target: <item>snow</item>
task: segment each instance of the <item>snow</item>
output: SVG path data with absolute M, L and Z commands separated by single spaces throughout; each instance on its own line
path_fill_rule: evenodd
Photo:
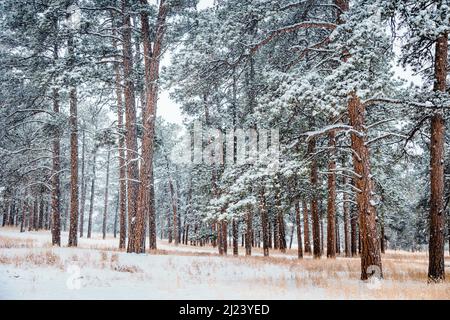
M 158 242 L 159 254 L 130 254 L 116 250 L 118 240 L 110 237 L 102 241 L 100 233 L 92 239 L 80 238 L 78 248 L 51 247 L 49 232 L 31 232 L 21 233 L 15 229 L 0 228 L 0 299 L 315 299 L 372 298 L 381 292 L 373 289 L 370 285 L 357 280 L 359 272 L 337 270 L 332 272 L 325 267 L 327 263 L 343 263 L 359 265 L 359 259 L 341 258 L 331 261 L 324 259 L 317 261 L 307 257 L 301 261 L 295 259 L 295 250 L 286 254 L 271 254 L 270 258 L 257 257 L 248 257 L 218 256 L 215 249 L 207 247 L 196 247 L 180 245 L 176 247 L 164 241 Z M 387 288 L 395 287 L 392 281 L 384 281 L 381 285 Z M 424 284 L 407 281 L 402 285 L 415 287 Z M 62 243 L 67 243 L 67 234 L 63 233 Z M 321 263 L 317 269 L 310 269 L 314 263 Z M 9 259 L 13 262 L 5 263 Z

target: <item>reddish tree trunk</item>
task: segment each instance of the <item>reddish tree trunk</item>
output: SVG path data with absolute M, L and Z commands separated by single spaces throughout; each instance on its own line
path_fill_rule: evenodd
M 268 229 L 269 223 L 268 219 L 268 215 L 266 207 L 265 192 L 264 188 L 261 188 L 260 194 L 259 205 L 260 212 L 261 216 L 261 220 L 263 236 L 263 250 L 264 256 L 269 256 L 269 240 L 270 234 Z
M 445 216 L 443 203 L 444 189 L 444 155 L 445 133 L 445 125 L 442 108 L 435 111 L 431 119 L 431 132 L 430 147 L 431 151 L 430 160 L 430 184 L 431 188 L 430 209 L 430 228 L 429 251 L 429 257 L 428 278 L 429 282 L 440 282 L 445 280 L 444 257 L 444 250 L 445 240 L 444 236 L 445 220 Z M 434 91 L 446 92 L 447 63 L 448 55 L 448 34 L 446 33 L 438 38 L 436 42 L 435 55 L 435 76 Z
M 321 242 L 320 221 L 318 203 L 317 197 L 318 189 L 317 183 L 318 179 L 317 163 L 314 155 L 316 142 L 314 137 L 308 143 L 308 154 L 312 157 L 311 161 L 310 174 L 310 180 L 313 191 L 311 202 L 312 231 L 313 245 L 313 254 L 314 258 L 320 258 L 322 253 L 321 246 Z
M 53 146 L 52 169 L 52 203 L 52 218 L 51 227 L 52 241 L 52 245 L 61 246 L 61 238 L 60 234 L 61 230 L 60 213 L 61 208 L 60 203 L 61 190 L 60 189 L 60 173 L 61 169 L 60 154 L 60 139 L 58 135 L 53 139 L 52 148 Z M 53 110 L 57 115 L 59 112 L 59 94 L 58 89 L 54 88 L 53 91 Z M 57 55 L 57 47 L 55 47 L 55 52 Z
M 344 227 L 345 255 L 346 257 L 350 257 L 351 255 L 350 230 L 350 225 L 349 204 L 349 198 L 348 193 L 344 191 L 343 196 L 343 207 L 344 223 Z M 343 179 L 343 185 L 345 186 L 347 183 L 347 179 L 345 176 Z
M 377 226 L 377 219 L 375 209 L 372 203 L 371 198 L 373 194 L 373 184 L 371 180 L 369 151 L 367 145 L 367 136 L 365 124 L 365 108 L 356 93 L 352 92 L 349 97 L 348 105 L 348 109 L 350 124 L 356 132 L 351 132 L 351 146 L 354 151 L 353 156 L 354 173 L 358 176 L 354 178 L 357 194 L 356 198 L 357 202 L 359 221 L 359 229 L 361 245 L 361 280 L 367 280 L 369 276 L 368 272 L 368 268 L 374 268 L 375 265 L 379 270 L 379 275 L 382 276 L 381 254 Z
M 110 161 L 110 151 L 109 149 L 107 153 L 106 174 L 105 192 L 104 199 L 104 209 L 103 216 L 102 231 L 103 239 L 107 238 L 106 237 L 107 216 L 108 210 L 108 205 L 109 185 L 109 181 Z
M 154 143 L 154 132 L 156 113 L 158 90 L 159 68 L 160 60 L 162 52 L 163 39 L 165 32 L 165 25 L 168 9 L 167 3 L 163 0 L 160 0 L 159 9 L 156 25 L 156 31 L 152 49 L 150 41 L 150 29 L 148 21 L 148 14 L 144 11 L 141 12 L 141 23 L 144 52 L 145 78 L 145 90 L 146 96 L 145 107 L 143 111 L 143 123 L 142 156 L 139 194 L 136 218 L 136 227 L 134 240 L 135 244 L 132 252 L 143 252 L 142 243 L 145 236 L 145 222 L 147 216 L 149 219 L 151 249 L 156 249 L 156 242 L 152 243 L 152 238 L 156 238 L 156 231 L 154 221 L 154 209 L 149 207 L 154 205 L 152 190 L 153 186 L 153 165 Z M 176 243 L 177 234 L 176 229 L 177 225 L 174 223 L 173 228 Z M 147 1 L 141 0 L 141 3 L 146 5 Z M 174 222 L 176 218 L 174 215 Z
M 305 245 L 304 252 L 307 253 L 311 253 L 310 233 L 309 220 L 309 215 L 308 210 L 307 203 L 303 198 L 302 203 L 303 212 L 304 232 L 304 247 Z
M 253 222 L 253 213 L 252 208 L 248 207 L 247 209 L 246 220 L 246 224 L 245 243 L 246 256 L 251 256 L 252 247 L 252 243 L 253 227 L 252 228 Z
M 135 92 L 133 78 L 133 63 L 131 37 L 131 33 L 130 6 L 128 0 L 122 0 L 123 28 L 122 32 L 123 36 L 122 42 L 123 48 L 123 66 L 124 86 L 126 129 L 126 147 L 127 175 L 128 219 L 128 241 L 127 252 L 140 252 L 142 248 L 135 248 L 136 243 L 142 243 L 141 239 L 137 239 L 135 229 L 138 223 L 136 218 L 139 187 L 138 146 L 137 143 L 137 127 L 135 100 Z
M 335 206 L 336 198 L 336 165 L 334 157 L 335 155 L 335 150 L 336 140 L 334 131 L 330 131 L 329 136 L 328 134 L 329 139 L 330 157 L 328 164 L 328 191 L 327 214 L 327 258 L 335 258 L 336 254 L 336 223 L 336 204 Z
M 297 230 L 298 254 L 298 258 L 303 258 L 302 238 L 301 223 L 300 215 L 301 217 L 300 209 L 300 205 L 298 201 L 295 204 L 296 220 Z
M 95 190 L 96 170 L 96 150 L 94 149 L 92 169 L 91 183 L 90 200 L 90 204 L 88 220 L 88 225 L 87 238 L 91 238 L 92 226 L 93 209 L 94 205 Z
M 70 142 L 71 158 L 70 163 L 71 167 L 70 171 L 71 175 L 70 182 L 70 222 L 69 233 L 68 246 L 77 246 L 78 220 L 79 201 L 78 196 L 78 137 L 77 114 L 77 91 L 73 83 L 71 86 L 69 94 L 70 114 L 70 131 L 71 129 Z M 73 37 L 71 34 L 68 41 L 68 51 L 71 67 L 74 63 L 74 48 Z

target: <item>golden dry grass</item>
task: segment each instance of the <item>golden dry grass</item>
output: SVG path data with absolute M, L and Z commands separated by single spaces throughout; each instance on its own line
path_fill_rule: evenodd
M 205 283 L 216 283 L 215 273 L 220 274 L 220 270 L 233 266 L 232 271 L 239 273 L 240 267 L 256 271 L 248 282 L 249 289 L 258 285 L 276 293 L 294 289 L 298 292 L 307 292 L 313 288 L 323 290 L 326 297 L 349 299 L 450 299 L 450 271 L 447 267 L 446 282 L 439 284 L 427 284 L 428 257 L 426 252 L 418 252 L 388 251 L 382 258 L 384 278 L 379 287 L 372 288 L 360 280 L 360 259 L 356 257 L 351 258 L 339 257 L 335 259 L 312 259 L 310 255 L 301 260 L 296 258 L 296 249 L 288 250 L 284 255 L 272 250 L 270 257 L 256 256 L 225 256 L 219 257 L 216 250 L 208 246 L 194 247 L 179 244 L 179 248 L 172 246 L 165 250 L 149 250 L 148 255 L 162 255 L 169 256 L 166 262 L 167 271 L 178 273 L 179 267 L 171 256 L 187 256 L 208 257 L 212 259 L 192 259 L 182 275 L 176 275 L 177 288 L 183 286 L 184 276 Z M 96 268 L 113 270 L 117 272 L 137 274 L 138 277 L 146 277 L 146 271 L 137 265 L 120 263 L 121 250 L 104 245 L 83 243 L 78 248 L 76 254 L 71 254 L 63 258 L 59 255 L 64 249 L 53 250 L 48 243 L 40 243 L 31 239 L 0 235 L 0 248 L 6 249 L 4 252 L 0 251 L 0 264 L 9 264 L 18 267 L 30 268 L 41 266 L 63 270 L 66 264 L 74 262 L 81 265 Z M 282 274 L 274 274 L 267 271 L 272 267 L 282 270 Z M 7 251 L 15 248 L 29 249 L 31 250 Z M 446 265 L 450 264 L 450 257 L 446 253 Z M 260 248 L 253 248 L 254 253 L 262 252 Z M 198 250 L 208 248 L 212 249 L 206 252 Z M 188 247 L 190 251 L 178 249 Z

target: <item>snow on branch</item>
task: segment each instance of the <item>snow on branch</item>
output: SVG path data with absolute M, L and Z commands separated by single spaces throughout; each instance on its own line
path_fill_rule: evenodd
M 427 108 L 437 107 L 430 102 L 423 103 L 411 101 L 402 100 L 386 98 L 371 98 L 361 103 L 366 107 L 382 103 L 393 104 L 397 104 L 408 105 L 416 107 Z
M 250 51 L 252 53 L 256 52 L 263 46 L 270 42 L 275 38 L 280 35 L 296 31 L 301 29 L 312 28 L 332 30 L 336 29 L 336 24 L 324 22 L 306 21 L 308 22 L 304 22 L 298 23 L 278 29 L 270 31 L 268 35 L 264 39 L 257 43 L 251 46 Z
M 365 134 L 354 129 L 353 128 L 352 126 L 343 124 L 333 124 L 335 125 L 330 125 L 322 128 L 322 129 L 314 131 L 309 131 L 302 134 L 307 136 L 306 141 L 308 141 L 312 138 L 318 136 L 326 134 L 331 131 L 341 131 L 350 132 L 355 134 L 359 137 L 364 137 Z

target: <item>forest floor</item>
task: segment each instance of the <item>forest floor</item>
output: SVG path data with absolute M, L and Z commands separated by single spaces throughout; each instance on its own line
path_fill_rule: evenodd
M 324 258 L 315 260 L 308 256 L 301 260 L 296 259 L 296 250 L 292 249 L 285 254 L 272 252 L 270 257 L 264 258 L 259 248 L 253 249 L 254 257 L 242 256 L 244 250 L 240 247 L 240 257 L 219 256 L 216 249 L 209 247 L 175 246 L 159 240 L 157 250 L 151 254 L 128 254 L 117 249 L 118 240 L 112 237 L 102 240 L 100 234 L 94 234 L 92 239 L 80 238 L 77 248 L 67 248 L 67 232 L 62 234 L 63 248 L 51 247 L 51 237 L 49 231 L 20 233 L 16 228 L 0 228 L 0 299 L 450 299 L 450 258 L 446 252 L 446 283 L 435 285 L 427 285 L 427 253 L 413 253 L 401 251 L 390 251 L 383 255 L 384 280 L 366 283 L 358 280 L 360 275 L 360 259 L 339 257 L 333 260 Z

